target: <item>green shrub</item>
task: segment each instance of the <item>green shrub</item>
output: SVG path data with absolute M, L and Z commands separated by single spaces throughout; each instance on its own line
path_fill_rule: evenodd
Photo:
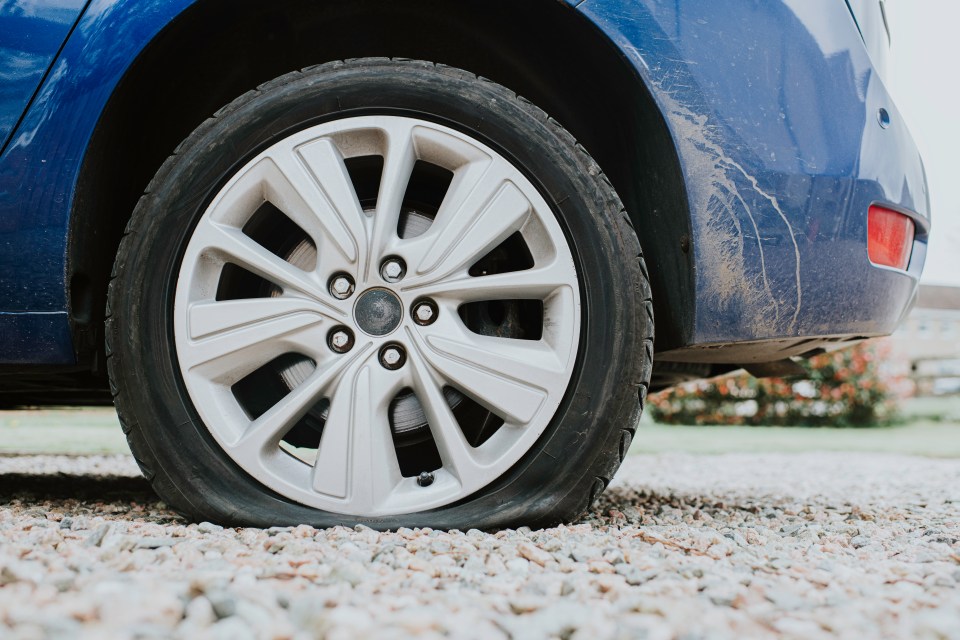
M 895 416 L 894 378 L 884 370 L 881 349 L 874 344 L 862 343 L 854 347 L 821 355 L 802 363 L 808 373 L 808 379 L 754 378 L 747 373 L 685 384 L 650 396 L 649 408 L 655 421 L 668 424 L 711 425 L 868 427 L 889 424 Z

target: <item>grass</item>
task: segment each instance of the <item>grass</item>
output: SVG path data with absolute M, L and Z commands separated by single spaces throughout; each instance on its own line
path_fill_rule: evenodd
M 97 454 L 130 453 L 115 412 L 112 407 L 45 409 L 11 411 L 0 411 L 0 453 Z
M 670 426 L 656 424 L 647 414 L 642 419 L 630 454 L 676 452 L 696 454 L 827 451 L 882 452 L 937 457 L 960 457 L 960 397 L 915 400 L 905 403 L 903 424 L 886 428 L 856 429 L 757 427 Z M 0 453 L 98 454 L 127 453 L 128 449 L 113 408 L 97 408 L 0 411 Z
M 952 396 L 948 397 L 928 398 L 913 399 L 905 401 L 900 410 L 906 418 L 916 420 L 926 420 L 936 422 L 952 423 L 960 425 L 960 396 Z

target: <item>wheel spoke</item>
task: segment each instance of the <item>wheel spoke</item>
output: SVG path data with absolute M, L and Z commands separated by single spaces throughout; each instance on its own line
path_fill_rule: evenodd
M 429 371 L 427 363 L 418 353 L 412 351 L 411 360 L 413 371 L 415 392 L 425 411 L 429 427 L 439 451 L 444 467 L 458 478 L 462 485 L 472 482 L 481 471 L 461 428 L 444 396 L 441 388 L 434 380 Z
M 497 338 L 472 334 L 456 327 L 455 321 L 449 320 L 433 326 L 443 325 L 447 330 L 439 329 L 416 341 L 423 355 L 437 371 L 453 385 L 508 422 L 523 425 L 533 419 L 546 398 L 549 391 L 564 375 L 564 369 L 553 350 L 542 342 Z
M 188 349 L 179 350 L 180 365 L 187 370 L 198 369 L 198 373 L 210 379 L 228 383 L 235 382 L 276 357 L 288 352 L 295 346 L 304 345 L 307 352 L 312 352 L 311 341 L 323 339 L 322 326 L 327 319 L 318 311 L 317 305 L 306 300 L 291 298 L 263 298 L 249 300 L 197 303 L 191 305 L 187 313 L 190 336 L 195 339 Z
M 414 291 L 418 296 L 447 297 L 463 303 L 486 300 L 502 300 L 527 299 L 544 300 L 561 287 L 569 286 L 567 270 L 556 260 L 547 265 L 524 270 L 476 277 L 465 275 L 420 286 L 413 286 L 405 289 Z
M 311 205 L 309 210 L 301 211 L 294 221 L 310 233 L 317 244 L 324 235 L 331 240 L 341 254 L 351 263 L 356 263 L 366 252 L 366 231 L 363 212 L 342 156 L 336 146 L 329 139 L 321 139 L 288 151 L 284 150 L 273 153 L 272 158 L 285 178 L 296 192 L 304 196 L 303 200 Z
M 286 292 L 296 292 L 314 299 L 337 315 L 345 314 L 322 300 L 317 293 L 323 286 L 308 274 L 267 250 L 237 228 L 216 223 L 205 219 L 198 226 L 194 234 L 195 239 L 207 249 L 221 254 L 226 259 L 279 286 Z
M 430 243 L 416 266 L 416 274 L 432 281 L 473 264 L 523 226 L 531 211 L 530 202 L 514 183 L 509 180 L 499 165 L 486 163 L 487 169 L 474 181 L 463 179 L 448 194 L 438 213 L 436 221 L 437 232 L 429 234 Z
M 383 128 L 387 141 L 384 157 L 384 163 L 369 247 L 367 267 L 364 272 L 366 278 L 370 279 L 370 269 L 375 269 L 380 258 L 389 242 L 396 234 L 403 201 L 417 159 L 414 144 L 411 125 L 405 122 L 395 122 Z
M 281 439 L 324 395 L 333 380 L 360 355 L 359 350 L 354 358 L 330 358 L 320 366 L 302 383 L 285 396 L 265 413 L 252 422 L 237 443 L 233 447 L 237 455 L 250 459 L 254 456 L 270 455 L 279 445 Z
M 380 379 L 382 368 L 375 362 L 367 361 L 346 371 L 340 380 L 331 399 L 331 406 L 321 439 L 312 477 L 312 487 L 319 493 L 338 498 L 347 498 L 365 513 L 374 513 L 402 479 L 393 443 L 387 411 L 390 402 L 396 391 L 396 387 Z
M 306 313 L 326 315 L 326 310 L 310 300 L 294 297 L 281 297 L 277 298 L 260 298 L 193 303 L 189 308 L 188 317 L 190 338 L 201 339 L 213 334 L 226 333 L 294 314 Z

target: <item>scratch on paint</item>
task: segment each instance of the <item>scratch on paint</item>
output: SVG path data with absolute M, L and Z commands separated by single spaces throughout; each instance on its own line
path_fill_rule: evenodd
M 792 226 L 779 204 L 778 200 L 773 196 L 769 194 L 760 187 L 755 177 L 747 173 L 741 165 L 728 158 L 724 159 L 737 169 L 751 184 L 755 191 L 761 195 L 770 202 L 787 228 L 794 251 L 795 259 L 795 275 L 797 298 L 795 310 L 791 324 L 792 329 L 796 326 L 801 308 L 802 302 L 800 251 Z M 758 243 L 760 242 L 758 234 Z
M 705 161 L 691 171 L 695 178 L 690 186 L 697 193 L 701 210 L 714 213 L 718 205 L 727 211 L 737 235 L 732 237 L 732 230 L 725 231 L 713 216 L 695 222 L 704 227 L 699 239 L 701 243 L 711 243 L 720 258 L 716 272 L 707 275 L 716 293 L 729 301 L 737 292 L 751 302 L 760 291 L 750 288 L 746 257 L 744 253 L 744 236 L 735 205 L 742 207 L 756 238 L 760 262 L 760 278 L 763 294 L 772 302 L 773 322 L 779 328 L 781 319 L 781 301 L 774 293 L 767 270 L 767 260 L 758 223 L 740 188 L 730 173 L 735 172 L 741 175 L 758 195 L 768 201 L 786 227 L 792 244 L 795 266 L 796 302 L 788 330 L 795 330 L 802 305 L 800 250 L 791 225 L 776 197 L 762 189 L 755 177 L 748 173 L 743 166 L 729 157 L 717 140 L 717 134 L 707 122 L 707 116 L 695 113 L 683 105 L 666 89 L 659 94 L 667 108 L 667 113 L 679 135 L 677 141 L 680 146 L 689 145 L 687 157 L 698 155 Z M 760 311 L 754 321 L 756 326 L 770 320 L 763 317 L 766 312 Z M 731 257 L 731 245 L 739 248 L 739 265 Z M 698 198 L 691 198 L 692 205 Z

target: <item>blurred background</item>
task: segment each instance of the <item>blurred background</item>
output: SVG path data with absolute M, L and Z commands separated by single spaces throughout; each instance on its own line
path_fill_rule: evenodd
M 891 51 L 887 82 L 925 160 L 933 214 L 933 231 L 918 304 L 896 335 L 819 357 L 807 363 L 809 380 L 754 379 L 745 374 L 687 385 L 651 397 L 633 448 L 634 453 L 676 452 L 705 453 L 783 451 L 873 451 L 960 458 L 960 251 L 960 189 L 956 189 L 960 138 L 960 119 L 955 112 L 960 100 L 960 83 L 955 82 L 955 62 L 960 59 L 960 44 L 954 30 L 960 22 L 960 3 L 943 0 L 886 0 L 891 36 Z M 0 411 L 0 453 L 127 453 L 126 443 L 111 407 L 67 410 Z
M 960 100 L 960 85 L 954 80 L 956 63 L 960 58 L 960 47 L 955 26 L 960 23 L 960 3 L 947 0 L 887 0 L 886 5 L 891 31 L 891 48 L 888 75 L 889 88 L 922 154 L 929 184 L 933 217 L 933 233 L 923 279 L 925 284 L 960 286 L 960 260 L 956 248 L 960 243 L 960 192 L 957 188 L 958 148 L 960 141 L 960 123 L 955 108 Z

